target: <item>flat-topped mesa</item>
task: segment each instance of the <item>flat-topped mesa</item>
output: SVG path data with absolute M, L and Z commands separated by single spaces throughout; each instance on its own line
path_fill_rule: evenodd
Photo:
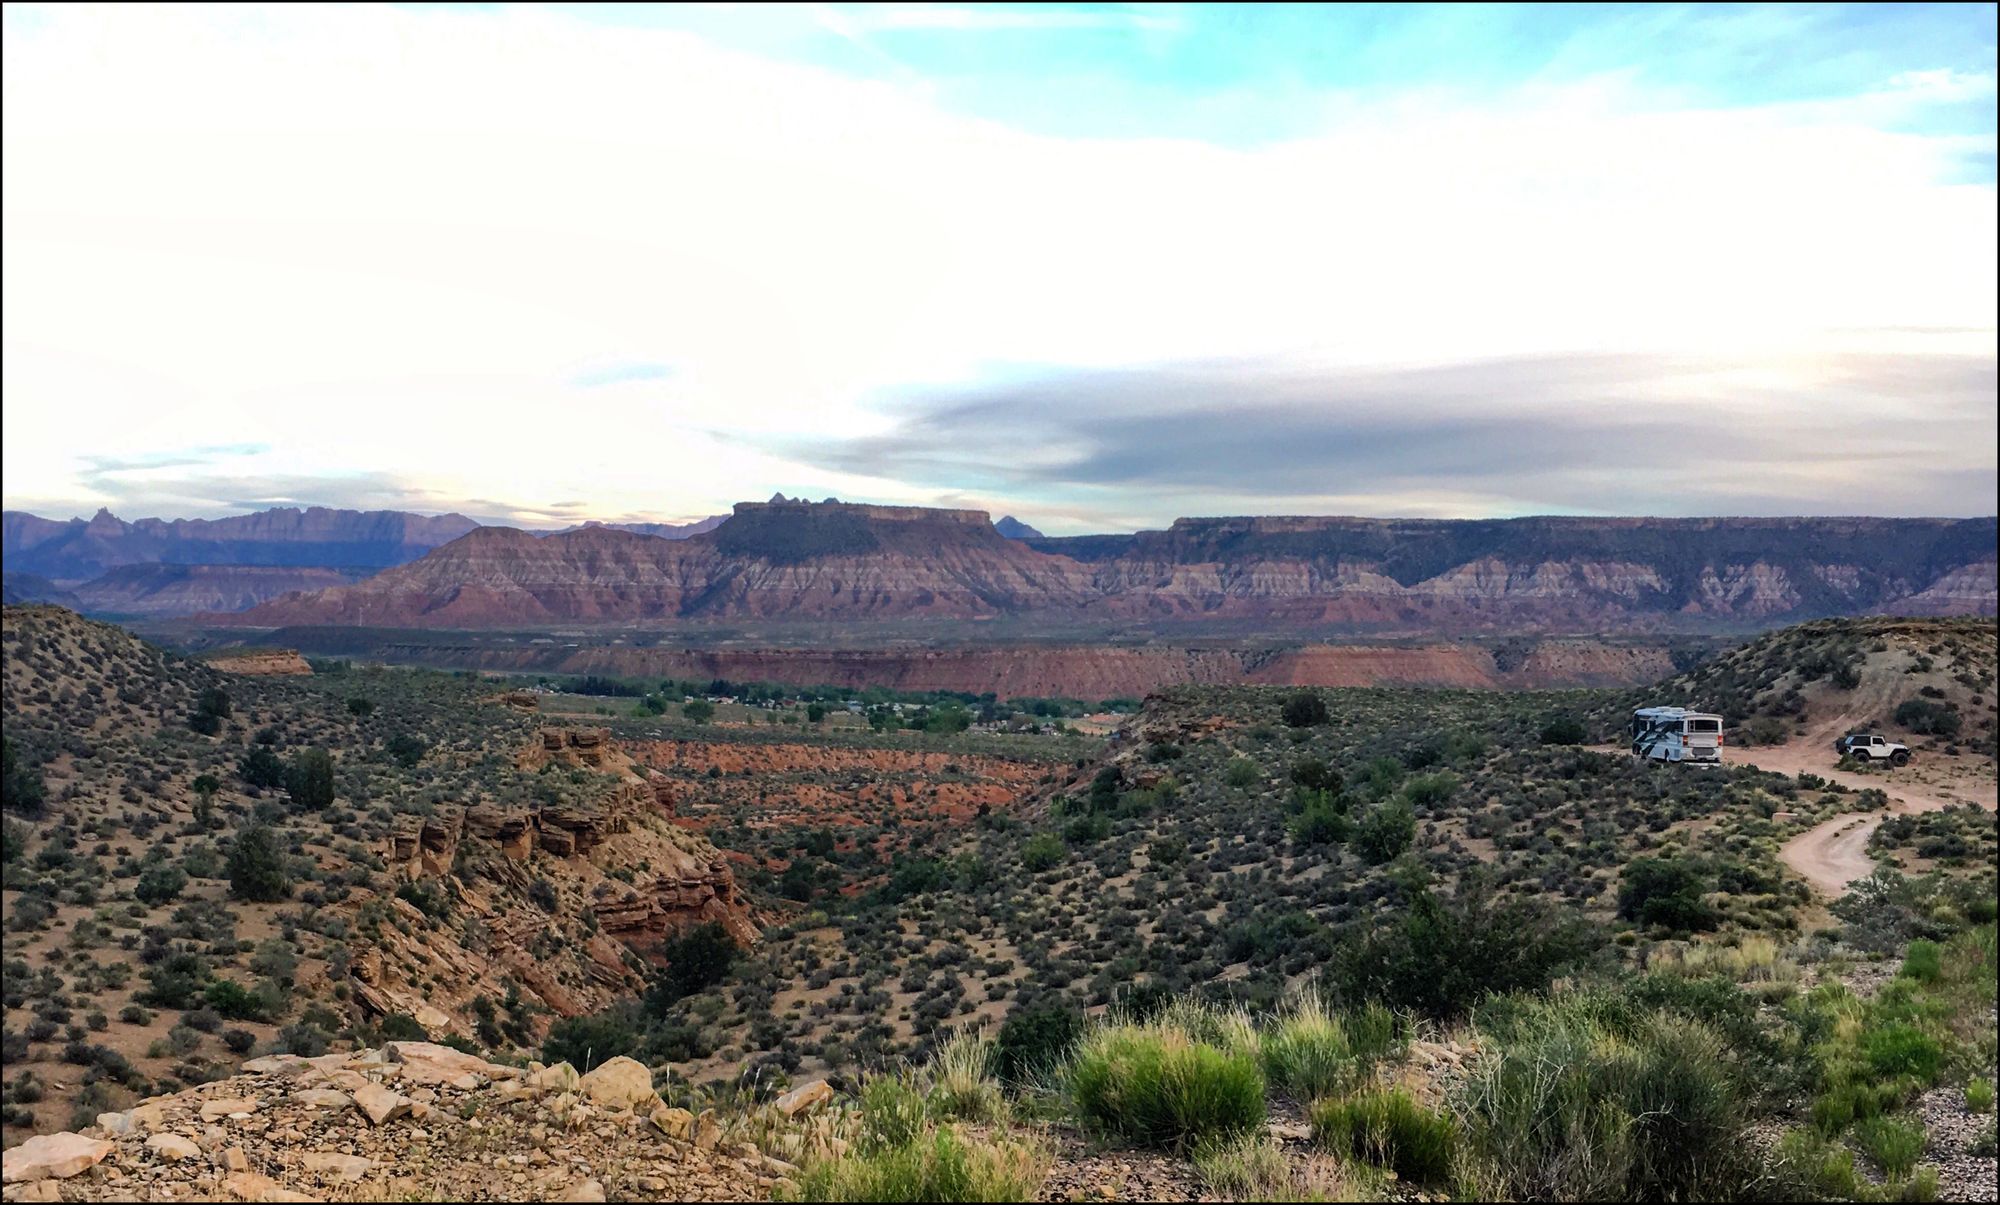
M 799 516 L 840 514 L 881 521 L 958 523 L 978 527 L 992 526 L 989 513 L 981 510 L 882 505 L 861 503 L 788 501 L 740 502 L 733 506 L 734 516 L 756 515 L 767 512 L 780 515 Z

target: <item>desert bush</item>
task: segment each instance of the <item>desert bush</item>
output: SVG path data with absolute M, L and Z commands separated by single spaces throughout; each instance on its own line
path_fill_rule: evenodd
M 895 1077 L 880 1077 L 864 1089 L 862 1104 L 862 1139 L 841 1157 L 810 1159 L 798 1177 L 796 1189 L 779 1197 L 810 1201 L 948 1202 L 1012 1202 L 1033 1200 L 1040 1189 L 1049 1162 L 1046 1153 L 1033 1141 L 1003 1134 L 977 1141 L 955 1128 L 929 1126 L 924 1122 L 921 1095 Z
M 1749 1119 L 1734 1069 L 1735 1057 L 1725 1040 L 1703 1023 L 1665 1014 L 1621 1016 L 1616 999 L 1586 994 L 1553 1001 L 1521 1001 L 1473 1072 L 1466 1098 L 1466 1124 L 1492 1191 L 1513 1199 L 1610 1200 L 1733 1199 L 1759 1176 L 1744 1129 Z
M 1551 718 L 1540 731 L 1540 742 L 1546 745 L 1580 745 L 1588 740 L 1588 732 L 1582 721 L 1573 715 L 1564 714 Z
M 667 966 L 655 975 L 646 997 L 655 1014 L 663 1014 L 667 1006 L 685 997 L 720 983 L 728 976 L 738 954 L 736 945 L 719 924 L 711 922 L 688 929 L 662 943 L 658 951 Z
M 1642 857 L 1629 862 L 1624 869 L 1618 894 L 1617 915 L 1647 925 L 1659 925 L 1678 932 L 1687 932 L 1714 928 L 1720 921 L 1719 915 L 1702 897 L 1705 881 L 1700 869 L 1686 860 L 1668 857 Z
M 1369 863 L 1382 864 L 1400 856 L 1409 846 L 1415 835 L 1416 821 L 1414 812 L 1409 804 L 1400 800 L 1390 800 L 1378 804 L 1368 810 L 1354 828 L 1353 846 Z
M 1106 1025 L 1085 1035 L 1070 1064 L 1066 1088 L 1073 1115 L 1086 1130 L 1101 1137 L 1146 1147 L 1183 1148 L 1204 1138 L 1250 1132 L 1262 1126 L 1265 1114 L 1265 1078 L 1254 1054 L 1227 1051 L 1193 1039 L 1176 1026 L 1155 1023 L 1147 1025 Z
M 185 887 L 189 877 L 177 866 L 165 863 L 157 863 L 143 871 L 133 889 L 134 897 L 148 905 L 159 905 L 175 899 Z
M 1031 872 L 1039 872 L 1055 867 L 1067 854 L 1067 847 L 1059 837 L 1051 833 L 1041 833 L 1029 839 L 1022 848 L 1022 863 Z
M 1444 1184 L 1450 1177 L 1458 1143 L 1457 1124 L 1449 1117 L 1421 1105 L 1402 1089 L 1371 1089 L 1347 1097 L 1326 1099 L 1312 1107 L 1311 1116 L 1315 1142 L 1342 1158 L 1358 1160 L 1395 1171 L 1400 1179 L 1418 1184 Z
M 1083 1013 L 1070 1004 L 1059 1001 L 1015 1009 L 1003 1022 L 994 1045 L 993 1070 L 1005 1083 L 1018 1084 L 1030 1081 L 1052 1072 L 1066 1061 L 1082 1034 L 1084 1027 Z
M 994 1044 L 976 1033 L 968 1031 L 955 1034 L 935 1051 L 925 1069 L 925 1076 L 930 1088 L 928 1104 L 937 1117 L 979 1122 L 993 1121 L 1004 1112 L 1004 1100 L 992 1073 Z
M 1323 698 L 1316 691 L 1301 689 L 1288 697 L 1281 710 L 1281 718 L 1291 728 L 1302 728 L 1323 725 L 1329 722 L 1329 711 Z
M 1545 987 L 1553 977 L 1587 963 L 1603 943 L 1599 929 L 1538 901 L 1494 900 L 1489 879 L 1468 873 L 1450 899 L 1439 898 L 1426 886 L 1409 887 L 1406 905 L 1392 917 L 1342 941 L 1322 972 L 1320 982 L 1339 1006 L 1353 1008 L 1372 1001 L 1441 1018 L 1458 1017 L 1491 995 Z
M 1334 1015 L 1316 990 L 1309 989 L 1299 994 L 1263 1031 L 1259 1045 L 1268 1082 L 1305 1102 L 1352 1089 L 1366 1078 L 1375 1063 L 1389 1052 L 1395 1041 L 1393 1015 L 1379 1005 L 1371 1005 L 1360 1014 L 1344 1018 Z
M 542 1045 L 542 1060 L 548 1064 L 567 1061 L 582 1074 L 615 1057 L 631 1056 L 641 1048 L 642 1039 L 633 1017 L 625 1010 L 615 1008 L 605 1012 L 561 1019 L 552 1025 Z
M 270 827 L 263 825 L 252 825 L 241 833 L 232 845 L 228 858 L 227 869 L 232 894 L 238 898 L 258 902 L 270 902 L 289 898 L 291 887 L 284 870 L 282 857 Z
M 1913 734 L 1937 736 L 1947 738 L 1955 737 L 1961 729 L 1961 715 L 1952 704 L 1914 697 L 1899 704 L 1894 713 L 1895 722 Z
M 1885 1117 L 1874 1117 L 1855 1125 L 1855 1138 L 1862 1148 L 1892 1180 L 1903 1180 L 1913 1171 L 1924 1146 L 1925 1134 L 1921 1124 Z

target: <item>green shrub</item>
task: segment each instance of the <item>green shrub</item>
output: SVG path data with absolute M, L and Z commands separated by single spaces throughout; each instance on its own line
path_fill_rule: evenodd
M 272 902 L 288 898 L 291 889 L 273 833 L 267 825 L 252 825 L 241 833 L 231 847 L 227 865 L 232 894 L 241 899 L 259 902 Z
M 1310 792 L 1321 792 L 1331 795 L 1338 795 L 1344 788 L 1344 780 L 1341 774 L 1319 758 L 1305 758 L 1293 763 L 1289 770 L 1289 776 L 1294 783 Z
M 542 1058 L 545 1063 L 569 1062 L 579 1073 L 585 1073 L 614 1057 L 632 1055 L 640 1049 L 641 1039 L 630 1016 L 622 1010 L 614 1009 L 603 1013 L 564 1018 L 552 1025 L 542 1045 Z
M 837 1159 L 811 1161 L 798 1178 L 795 1199 L 810 1202 L 1021 1202 L 1035 1200 L 1046 1172 L 1047 1158 L 1032 1144 L 1006 1137 L 977 1142 L 952 1129 L 940 1128 L 904 1145 L 857 1150 Z
M 1415 835 L 1416 821 L 1414 812 L 1409 804 L 1400 800 L 1391 800 L 1373 806 L 1356 826 L 1353 840 L 1355 849 L 1370 863 L 1381 864 L 1400 856 L 1410 845 Z
M 1743 1128 L 1750 1119 L 1735 1075 L 1736 1055 L 1712 1029 L 1698 1022 L 1663 1014 L 1630 1016 L 1630 1007 L 1603 993 L 1584 993 L 1556 1001 L 1520 1000 L 1493 1035 L 1493 1048 L 1475 1067 L 1467 1095 L 1466 1125 L 1492 1182 L 1485 1187 L 1509 1200 L 1732 1200 L 1761 1174 Z
M 674 1003 L 688 996 L 720 983 L 729 975 L 738 953 L 736 944 L 717 922 L 709 922 L 688 929 L 662 943 L 658 951 L 667 966 L 655 976 L 646 997 L 653 1012 L 661 1014 Z
M 1545 745 L 1579 745 L 1585 743 L 1588 738 L 1588 733 L 1582 721 L 1573 716 L 1564 714 L 1554 717 L 1545 724 L 1540 733 L 1540 742 Z
M 1968 1110 L 1975 1113 L 1985 1113 L 1993 1110 L 1995 1098 L 1995 1090 L 1993 1082 L 1982 1077 L 1975 1077 L 1967 1083 L 1964 1094 Z
M 991 1076 L 993 1045 L 974 1032 L 961 1032 L 954 1035 L 935 1052 L 926 1068 L 930 1089 L 929 1102 L 931 1110 L 939 1117 L 981 1122 L 993 1120 L 1004 1111 L 1004 1103 L 999 1086 Z
M 1347 816 L 1329 795 L 1321 793 L 1312 798 L 1301 812 L 1288 822 L 1288 831 L 1293 841 L 1301 845 L 1312 845 L 1344 842 L 1350 837 L 1353 827 Z
M 1329 712 L 1324 700 L 1316 691 L 1301 689 L 1288 697 L 1282 708 L 1281 717 L 1289 727 L 1300 728 L 1323 725 L 1329 722 Z
M 873 1078 L 864 1086 L 861 1096 L 862 1125 L 858 1142 L 864 1151 L 889 1151 L 907 1147 L 922 1134 L 929 1115 L 929 1107 L 924 1094 L 903 1075 L 886 1075 Z
M 1854 1133 L 1863 1150 L 1894 1180 L 1904 1179 L 1913 1170 L 1923 1150 L 1925 1135 L 1922 1125 L 1886 1117 L 1874 1117 L 1857 1124 Z
M 301 809 L 313 811 L 323 811 L 333 803 L 335 795 L 334 766 L 330 755 L 324 749 L 308 748 L 297 753 L 287 773 L 286 786 L 293 803 Z
M 1258 1043 L 1268 1081 L 1303 1102 L 1350 1090 L 1365 1079 L 1373 1065 L 1392 1050 L 1396 1042 L 1394 1016 L 1377 1004 L 1345 1017 L 1334 1016 L 1316 991 L 1307 991 L 1268 1026 Z
M 1146 1147 L 1181 1148 L 1207 1137 L 1250 1132 L 1262 1126 L 1265 1115 L 1265 1078 L 1254 1054 L 1221 1050 L 1168 1026 L 1113 1026 L 1103 1027 L 1085 1036 L 1070 1065 L 1067 1090 L 1077 1122 L 1092 1134 Z
M 1645 857 L 1632 860 L 1624 868 L 1617 904 L 1617 916 L 1648 925 L 1659 925 L 1682 933 L 1715 928 L 1721 918 L 1703 899 L 1704 879 L 1699 869 L 1688 861 L 1672 858 Z
M 141 874 L 134 888 L 134 896 L 140 901 L 150 905 L 158 905 L 175 899 L 186 886 L 189 877 L 178 867 L 164 862 L 149 867 Z
M 1932 735 L 1947 738 L 1955 737 L 1961 729 L 1961 716 L 1952 704 L 1914 697 L 1899 704 L 1894 713 L 1896 723 L 1916 735 Z
M 1014 1009 L 1002 1025 L 996 1039 L 993 1054 L 994 1071 L 1006 1083 L 1019 1084 L 1052 1072 L 1068 1058 L 1082 1034 L 1084 1027 L 1083 1013 L 1067 1003 L 1055 1002 Z
M 1937 982 L 1942 974 L 1942 947 L 1936 942 L 1921 939 L 1910 943 L 1900 975 L 1928 984 Z
M 1261 777 L 1261 771 L 1256 763 L 1247 758 L 1232 758 L 1225 767 L 1224 778 L 1227 784 L 1234 788 L 1246 788 L 1258 782 Z
M 1942 1043 L 1910 1024 L 1903 1022 L 1891 1022 L 1864 1031 L 1863 1048 L 1870 1069 L 1878 1076 L 1909 1076 L 1925 1084 L 1934 1082 L 1941 1067 L 1944 1055 Z
M 1036 873 L 1050 869 L 1061 862 L 1067 855 L 1068 849 L 1062 840 L 1053 833 L 1040 833 L 1028 840 L 1022 848 L 1022 861 L 1025 869 Z
M 1459 1136 L 1453 1119 L 1422 1106 L 1401 1089 L 1364 1091 L 1348 1097 L 1322 1101 L 1310 1110 L 1315 1140 L 1335 1155 L 1393 1169 L 1401 1179 L 1421 1184 L 1440 1184 L 1449 1180 Z

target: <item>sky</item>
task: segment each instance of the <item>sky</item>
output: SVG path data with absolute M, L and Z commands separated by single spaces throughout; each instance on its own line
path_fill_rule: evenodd
M 914 5 L 5 7 L 0 491 L 9 510 L 206 518 L 279 504 L 454 511 L 521 526 L 693 518 L 774 493 L 1009 512 L 1053 534 L 1159 527 L 1183 515 L 1993 514 L 1997 476 L 1995 6 L 1400 6 Z

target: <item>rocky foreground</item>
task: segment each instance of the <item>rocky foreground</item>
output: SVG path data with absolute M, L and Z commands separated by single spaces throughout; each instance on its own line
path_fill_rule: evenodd
M 792 1161 L 821 1145 L 838 1145 L 821 1115 L 833 1092 L 822 1082 L 810 1083 L 756 1112 L 720 1114 L 668 1107 L 655 1091 L 645 1066 L 619 1057 L 580 1077 L 569 1064 L 512 1068 L 426 1042 L 391 1042 L 378 1049 L 305 1058 L 282 1054 L 253 1060 L 236 1076 L 101 1116 L 82 1132 L 36 1136 L 1 1155 L 5 1201 L 274 1201 L 422 1200 L 439 1201 L 767 1200 L 795 1169 Z

